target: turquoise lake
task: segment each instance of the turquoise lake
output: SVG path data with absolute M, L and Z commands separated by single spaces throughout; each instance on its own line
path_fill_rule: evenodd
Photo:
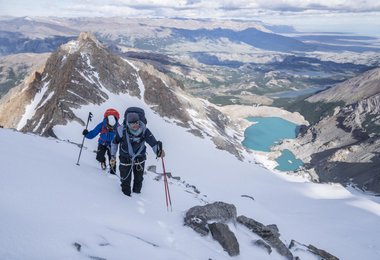
M 246 147 L 253 150 L 268 152 L 270 151 L 270 147 L 276 144 L 283 139 L 291 139 L 296 137 L 297 131 L 297 125 L 293 123 L 278 117 L 249 117 L 248 120 L 256 123 L 245 130 L 245 138 L 242 144 Z M 293 171 L 299 168 L 303 164 L 301 160 L 296 159 L 294 155 L 288 150 L 283 150 L 281 156 L 276 159 L 277 163 L 279 164 L 276 169 L 284 171 Z

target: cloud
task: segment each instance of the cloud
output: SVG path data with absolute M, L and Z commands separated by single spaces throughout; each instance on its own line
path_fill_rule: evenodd
M 258 4 L 259 8 L 275 11 L 288 11 L 292 12 L 307 11 L 327 11 L 350 12 L 365 12 L 380 11 L 380 3 L 376 0 L 289 0 L 285 1 L 281 0 L 273 0 L 269 1 L 263 0 L 256 0 L 255 2 Z
M 148 14 L 155 16 L 177 17 L 179 16 L 193 18 L 196 16 L 200 18 L 213 18 L 217 17 L 240 18 L 249 18 L 255 15 L 266 13 L 323 13 L 334 12 L 341 13 L 350 12 L 354 13 L 369 12 L 376 12 L 380 11 L 380 2 L 377 0 L 111 0 L 107 1 L 97 0 L 79 0 L 70 6 L 66 6 L 65 9 L 74 12 L 92 16 L 95 14 L 102 16 L 110 16 L 123 15 L 139 15 L 139 11 L 143 16 Z
M 210 18 L 231 18 L 246 19 L 259 18 L 264 15 L 293 14 L 306 14 L 350 13 L 380 12 L 380 1 L 376 0 L 62 0 L 58 1 L 38 0 L 31 1 L 25 0 L 17 1 L 4 1 L 0 10 L 0 15 L 7 15 L 20 16 L 24 15 L 49 16 L 66 16 L 70 17 L 81 16 L 104 16 L 155 17 Z M 41 6 L 50 6 L 47 8 L 41 8 Z

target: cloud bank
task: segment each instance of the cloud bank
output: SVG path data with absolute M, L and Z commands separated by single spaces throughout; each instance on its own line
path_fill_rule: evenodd
M 301 30 L 352 31 L 375 35 L 379 35 L 380 19 L 380 0 L 374 0 L 33 0 L 22 0 L 12 1 L 0 0 L 0 16 L 47 16 L 70 17 L 113 17 L 118 16 L 132 18 L 136 17 L 151 18 L 161 18 L 165 17 L 176 18 L 205 19 L 205 18 L 228 19 L 259 20 L 266 22 L 293 26 Z
M 352 13 L 375 12 L 380 12 L 380 1 L 376 0 L 270 0 L 272 1 L 264 0 L 142 0 L 134 1 L 126 0 L 94 1 L 82 0 L 74 2 L 70 5 L 63 8 L 69 11 L 77 13 L 87 14 L 92 16 L 96 14 L 100 16 L 117 16 L 122 14 L 135 15 L 148 15 L 156 17 L 175 17 L 180 16 L 190 18 L 219 18 L 223 17 L 230 18 L 244 18 L 248 19 L 258 15 L 280 13 L 305 13 L 309 14 L 332 13 Z
M 340 13 L 367 13 L 380 12 L 380 1 L 376 0 L 265 0 L 61 0 L 57 1 L 51 0 L 38 0 L 32 1 L 26 0 L 10 1 L 0 0 L 0 15 L 21 16 L 25 15 L 36 16 L 66 16 L 70 17 L 81 16 L 99 16 L 108 17 L 112 16 L 157 17 L 211 18 L 229 18 L 250 19 L 254 16 L 286 14 L 317 14 Z

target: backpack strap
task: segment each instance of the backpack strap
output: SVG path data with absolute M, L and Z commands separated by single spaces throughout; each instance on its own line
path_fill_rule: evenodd
M 145 141 L 143 140 L 141 141 L 139 149 L 136 153 L 134 153 L 131 142 L 130 141 L 129 135 L 126 135 L 126 137 L 128 148 L 128 152 L 131 156 L 132 164 L 134 164 L 135 159 L 140 155 L 142 151 L 145 147 Z
M 141 134 L 141 140 L 139 150 L 135 153 L 132 146 L 131 141 L 127 132 L 128 130 L 126 126 L 124 126 L 123 129 L 123 133 L 122 142 L 126 142 L 127 144 L 128 149 L 128 153 L 131 157 L 132 165 L 133 166 L 135 162 L 135 160 L 141 153 L 145 147 L 145 137 L 144 139 L 145 132 L 145 128 Z

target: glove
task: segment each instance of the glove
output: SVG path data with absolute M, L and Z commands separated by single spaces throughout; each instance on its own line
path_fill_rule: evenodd
M 159 157 L 163 158 L 162 154 L 162 152 L 164 156 L 165 154 L 163 150 L 163 146 L 161 141 L 157 141 L 157 154 L 156 152 L 157 158 L 161 158 Z
M 115 157 L 111 157 L 110 161 L 110 165 L 113 169 L 116 165 L 116 161 Z
M 157 155 L 158 158 L 164 158 L 165 156 L 165 152 L 166 151 L 162 150 L 158 152 Z
M 83 136 L 84 134 L 84 136 L 88 134 L 90 132 L 86 129 L 84 129 L 82 133 Z

